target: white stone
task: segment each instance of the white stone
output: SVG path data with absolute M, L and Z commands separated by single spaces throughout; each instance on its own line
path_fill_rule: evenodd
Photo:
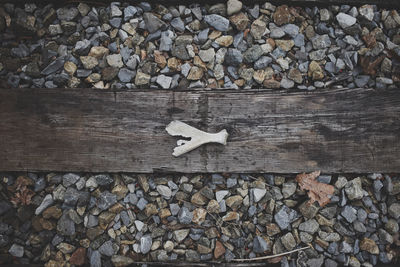
M 167 76 L 162 74 L 162 75 L 157 76 L 157 77 L 156 81 L 158 85 L 159 85 L 164 89 L 169 89 L 172 81 L 172 77 Z
M 39 215 L 40 214 L 47 208 L 51 205 L 52 205 L 54 201 L 52 196 L 51 194 L 47 194 L 40 205 L 35 211 L 35 215 Z
M 254 188 L 253 190 L 253 194 L 254 202 L 258 202 L 264 197 L 266 193 L 266 189 Z
M 340 26 L 344 29 L 349 27 L 355 24 L 357 19 L 347 14 L 340 12 L 336 17 L 337 20 Z
M 171 189 L 167 186 L 163 185 L 158 185 L 157 188 L 158 193 L 163 196 L 163 197 L 167 199 L 171 198 L 172 194 L 172 193 Z
M 175 136 L 181 136 L 186 138 L 190 138 L 190 141 L 182 139 L 177 141 L 177 147 L 174 148 L 172 155 L 177 157 L 183 154 L 191 151 L 204 144 L 209 143 L 217 143 L 225 145 L 227 141 L 228 135 L 226 128 L 217 133 L 208 133 L 197 129 L 187 124 L 177 120 L 175 120 L 167 125 L 166 130 L 170 135 Z
M 224 199 L 224 197 L 230 192 L 227 190 L 219 190 L 221 191 L 217 191 L 216 194 L 216 199 L 218 203 L 223 199 Z

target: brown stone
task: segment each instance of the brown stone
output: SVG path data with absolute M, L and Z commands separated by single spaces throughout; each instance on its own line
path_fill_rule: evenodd
M 50 230 L 48 231 L 55 229 L 56 225 L 56 223 L 52 221 L 44 219 L 45 218 L 41 218 L 40 217 L 39 222 L 44 230 Z
M 171 216 L 171 213 L 169 209 L 167 208 L 163 208 L 165 209 L 160 209 L 159 214 L 159 215 L 161 219 Z
M 280 88 L 280 82 L 272 78 L 273 79 L 268 79 L 264 80 L 263 85 L 265 88 L 274 89 Z
M 150 204 L 147 204 L 145 209 L 145 213 L 147 217 L 158 214 L 158 211 L 156 205 L 152 203 L 148 203 Z
M 196 208 L 193 212 L 193 217 L 192 222 L 197 223 L 195 224 L 200 224 L 205 221 L 206 216 L 207 212 L 205 209 L 201 208 Z
M 275 40 L 276 46 L 277 46 L 283 50 L 287 52 L 291 50 L 294 45 L 294 41 L 292 40 Z
M 308 75 L 310 78 L 311 76 L 313 80 L 320 80 L 324 78 L 324 74 L 322 69 L 319 64 L 315 61 L 312 61 L 309 66 Z
M 216 200 L 212 199 L 213 200 L 210 200 L 207 206 L 207 211 L 213 213 L 218 213 L 220 212 L 220 208 L 219 204 Z
M 204 206 L 207 202 L 207 198 L 200 193 L 202 192 L 196 192 L 191 198 L 191 203 L 202 206 L 203 204 Z
M 216 260 L 217 259 L 223 255 L 225 254 L 225 248 L 221 242 L 217 240 L 216 241 L 214 252 L 214 256 Z
M 229 221 L 238 221 L 240 218 L 240 216 L 238 212 L 233 211 L 229 211 L 226 215 L 222 217 L 222 220 L 226 222 Z
M 86 255 L 86 249 L 82 247 L 76 249 L 74 253 L 71 256 L 69 260 L 69 264 L 70 263 L 74 265 L 80 266 L 84 264 L 85 263 Z
M 379 254 L 379 247 L 377 245 L 373 240 L 368 238 L 364 238 L 360 243 L 360 249 L 376 255 Z
M 277 24 L 279 26 L 290 23 L 293 23 L 295 19 L 295 17 L 291 14 L 289 9 L 287 5 L 283 5 L 277 7 L 273 15 L 273 19 L 276 25 Z
M 269 223 L 266 225 L 267 235 L 269 236 L 273 236 L 279 233 L 280 233 L 280 229 L 278 225 L 274 223 Z
M 246 29 L 248 25 L 249 21 L 249 19 L 245 13 L 241 12 L 239 13 L 234 15 L 230 17 L 230 19 L 231 23 L 235 26 L 237 30 L 242 31 Z
M 112 189 L 111 193 L 116 195 L 117 196 L 117 200 L 120 200 L 124 198 L 128 191 L 128 188 L 126 186 L 122 185 L 117 185 Z
M 43 218 L 48 219 L 52 218 L 57 219 L 59 219 L 60 218 L 62 214 L 62 210 L 58 207 L 56 206 L 52 206 L 48 208 L 42 213 Z
M 117 75 L 119 71 L 119 69 L 115 67 L 107 67 L 102 70 L 102 77 L 104 81 L 110 81 L 114 79 Z
M 361 38 L 363 39 L 365 43 L 368 48 L 372 49 L 377 43 L 375 36 L 373 33 L 370 33 L 365 35 Z
M 299 84 L 301 84 L 303 80 L 302 73 L 297 69 L 290 69 L 288 74 L 288 78 Z
M 190 70 L 190 71 L 187 77 L 188 80 L 198 80 L 202 78 L 203 76 L 203 70 L 200 68 L 196 66 L 193 66 Z
M 220 37 L 215 40 L 216 43 L 221 46 L 226 47 L 230 46 L 233 42 L 233 37 L 229 35 L 225 35 Z
M 108 211 L 103 211 L 98 217 L 99 226 L 103 229 L 103 230 L 107 228 L 108 224 L 115 218 L 116 214 Z
M 93 240 L 98 236 L 104 233 L 104 231 L 100 226 L 96 226 L 98 227 L 90 228 L 86 231 L 86 236 L 91 240 Z
M 124 211 L 124 208 L 122 204 L 118 203 L 114 204 L 109 210 L 109 212 L 116 214 L 120 213 L 123 209 Z
M 236 210 L 243 202 L 243 198 L 239 195 L 234 195 L 236 196 L 232 196 L 226 199 L 226 205 L 232 209 L 232 210 Z
M 212 252 L 212 249 L 206 246 L 199 244 L 198 243 L 197 250 L 200 254 L 208 254 Z
M 375 59 L 371 58 L 373 57 L 365 56 L 361 56 L 360 59 L 360 64 L 363 69 L 363 72 L 366 74 L 370 75 L 375 76 L 378 69 L 379 64 L 382 62 L 385 57 L 385 55 L 381 55 L 381 56 Z
M 166 59 L 161 53 L 162 52 L 156 51 L 154 51 L 154 59 L 157 64 L 160 68 L 164 68 L 167 64 L 167 60 Z
M 104 57 L 104 55 L 108 55 L 109 51 L 109 49 L 105 47 L 101 46 L 95 46 L 91 48 L 90 51 L 88 55 L 94 57 L 98 59 L 100 59 Z

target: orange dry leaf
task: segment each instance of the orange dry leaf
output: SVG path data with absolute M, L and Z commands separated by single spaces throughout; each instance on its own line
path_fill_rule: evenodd
M 303 173 L 296 176 L 296 180 L 302 190 L 308 190 L 308 195 L 310 199 L 309 204 L 313 204 L 316 200 L 322 208 L 324 206 L 330 202 L 330 197 L 334 192 L 334 186 L 326 184 L 316 181 L 316 178 L 320 175 L 320 171 L 315 171 L 309 174 Z
M 14 192 L 15 196 L 11 198 L 11 202 L 15 205 L 19 205 L 20 204 L 25 205 L 29 205 L 31 202 L 32 197 L 34 196 L 34 192 L 30 189 L 27 187 L 33 185 L 33 181 L 32 180 L 28 178 L 23 176 L 19 176 L 13 186 L 8 189 L 13 192 Z

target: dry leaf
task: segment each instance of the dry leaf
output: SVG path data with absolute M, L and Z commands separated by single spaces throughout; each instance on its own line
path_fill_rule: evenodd
M 32 180 L 28 178 L 23 176 L 19 176 L 13 186 L 8 189 L 13 192 L 14 192 L 14 196 L 9 200 L 15 205 L 21 204 L 24 205 L 29 205 L 31 202 L 32 197 L 34 196 L 34 192 L 30 189 L 27 187 L 33 185 L 33 181 Z
M 315 171 L 309 174 L 303 173 L 296 176 L 296 180 L 302 190 L 308 190 L 308 195 L 310 199 L 309 204 L 313 204 L 316 200 L 322 208 L 324 206 L 330 202 L 330 197 L 334 192 L 334 186 L 330 185 L 316 181 L 316 178 L 320 175 L 320 171 Z

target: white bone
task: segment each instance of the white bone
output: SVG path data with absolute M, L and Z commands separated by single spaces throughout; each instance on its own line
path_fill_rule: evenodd
M 224 129 L 217 133 L 208 133 L 197 129 L 187 124 L 180 121 L 175 120 L 167 125 L 166 130 L 170 135 L 175 136 L 181 136 L 186 138 L 190 138 L 190 140 L 177 140 L 177 147 L 174 148 L 172 155 L 177 157 L 183 154 L 191 151 L 204 144 L 209 143 L 219 143 L 225 145 L 228 137 L 228 132 Z

